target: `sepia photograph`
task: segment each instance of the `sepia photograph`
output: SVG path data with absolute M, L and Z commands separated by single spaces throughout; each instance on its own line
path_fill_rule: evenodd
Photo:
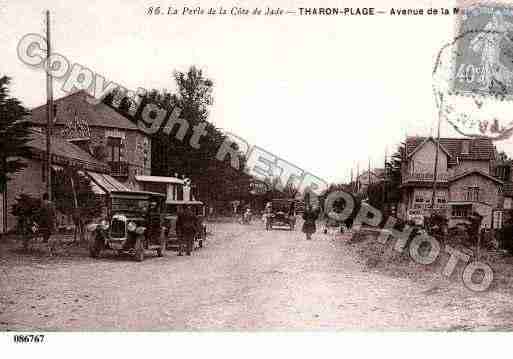
M 211 356 L 214 347 L 239 348 L 245 356 L 261 357 L 260 350 L 286 346 L 298 357 L 332 353 L 330 346 L 349 345 L 348 354 L 383 355 L 382 349 L 404 345 L 417 353 L 422 346 L 451 348 L 452 356 L 494 346 L 491 342 L 507 343 L 513 326 L 513 3 L 472 0 L 314 0 L 232 1 L 228 0 L 176 1 L 119 0 L 76 2 L 60 0 L 0 0 L 0 338 L 15 354 L 57 346 L 69 356 L 81 344 L 87 350 L 124 347 L 117 355 L 149 355 L 128 349 L 133 345 L 157 348 L 167 341 L 178 348 L 175 355 Z M 275 356 L 293 355 L 286 350 L 273 352 Z M 308 343 L 319 349 L 300 349 Z

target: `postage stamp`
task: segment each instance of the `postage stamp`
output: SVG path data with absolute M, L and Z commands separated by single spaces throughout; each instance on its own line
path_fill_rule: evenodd
M 513 5 L 494 4 L 492 5 L 477 5 L 460 9 L 460 26 L 458 35 L 456 63 L 454 69 L 454 89 L 456 93 L 465 94 L 476 94 L 497 97 L 501 99 L 513 99 Z
M 510 137 L 513 133 L 513 122 L 504 114 L 511 113 L 513 104 L 513 1 L 498 3 L 482 1 L 459 0 L 458 5 L 455 36 L 452 41 L 446 44 L 441 50 L 435 67 L 436 72 L 441 63 L 440 56 L 444 50 L 450 58 L 450 65 L 446 70 L 446 74 L 443 81 L 447 81 L 448 89 L 446 96 L 437 95 L 437 100 L 443 100 L 439 104 L 446 120 L 462 135 L 472 137 L 485 137 L 495 140 L 503 140 Z

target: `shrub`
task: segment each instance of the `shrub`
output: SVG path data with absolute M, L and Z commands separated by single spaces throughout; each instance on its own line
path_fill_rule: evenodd
M 19 234 L 24 242 L 24 247 L 27 248 L 29 240 L 33 237 L 35 230 L 34 224 L 39 222 L 39 216 L 41 208 L 41 199 L 33 197 L 27 194 L 22 193 L 16 198 L 16 202 L 13 204 L 11 213 L 17 217 L 16 233 Z

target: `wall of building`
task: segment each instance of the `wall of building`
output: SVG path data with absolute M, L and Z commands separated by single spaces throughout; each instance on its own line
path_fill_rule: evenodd
M 436 145 L 432 141 L 428 141 L 422 146 L 414 154 L 410 159 L 408 166 L 408 173 L 414 172 L 415 173 L 433 173 L 436 153 Z M 447 172 L 447 155 L 444 151 L 440 150 L 439 153 L 437 169 L 438 173 L 442 173 Z M 410 164 L 413 162 L 413 165 Z
M 119 181 L 133 189 L 137 190 L 140 189 L 135 179 L 135 175 L 151 175 L 151 138 L 148 136 L 138 131 L 99 127 L 90 127 L 88 133 L 90 136 L 90 141 L 83 142 L 79 144 L 84 150 L 91 152 L 95 146 L 105 146 L 107 149 L 107 138 L 112 137 L 121 138 L 123 144 L 120 151 L 121 162 L 127 162 L 129 165 L 129 173 L 127 178 L 117 177 Z M 57 125 L 54 129 L 54 135 L 68 140 L 73 136 L 65 125 Z M 108 162 L 110 153 L 106 153 L 107 157 L 103 162 Z
M 477 174 L 472 174 L 455 181 L 450 184 L 449 193 L 449 197 L 450 201 L 466 201 L 467 187 L 479 187 L 479 196 L 478 201 L 483 202 L 489 205 L 493 208 L 497 208 L 499 205 L 499 186 L 495 181 Z
M 46 183 L 42 181 L 42 172 L 43 174 L 42 162 L 31 159 L 23 159 L 23 162 L 28 166 L 23 170 L 10 176 L 11 180 L 7 185 L 7 230 L 13 230 L 16 225 L 16 217 L 11 214 L 12 206 L 16 201 L 16 198 L 22 193 L 28 194 L 34 197 L 41 198 L 44 193 L 47 192 Z
M 481 224 L 481 228 L 491 228 L 492 225 L 493 209 L 492 207 L 486 204 L 482 203 L 472 203 L 472 211 L 480 214 L 483 218 Z M 448 224 L 449 228 L 450 228 L 463 223 L 470 224 L 470 221 L 466 218 L 453 217 L 450 215 L 448 220 Z

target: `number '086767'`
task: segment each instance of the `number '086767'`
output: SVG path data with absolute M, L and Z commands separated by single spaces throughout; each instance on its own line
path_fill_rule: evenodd
M 43 335 L 37 335 L 31 334 L 25 335 L 21 334 L 17 334 L 13 336 L 14 343 L 43 343 L 44 341 L 45 336 Z

